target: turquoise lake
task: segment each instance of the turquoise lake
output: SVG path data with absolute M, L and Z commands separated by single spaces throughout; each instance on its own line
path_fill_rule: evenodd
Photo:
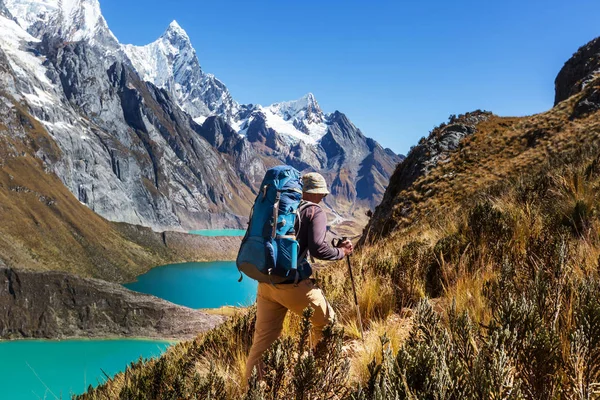
M 223 229 L 219 230 L 197 230 L 191 231 L 188 233 L 204 236 L 216 237 L 217 236 L 244 236 L 247 230 L 244 229 Z
M 135 340 L 74 340 L 58 341 L 24 340 L 21 341 L 0 342 L 0 399 L 13 400 L 46 399 L 70 399 L 70 395 L 84 393 L 91 383 L 94 387 L 105 380 L 103 371 L 110 376 L 124 370 L 126 365 L 140 357 L 148 358 L 158 356 L 164 352 L 170 342 Z
M 174 303 L 194 308 L 216 308 L 224 305 L 241 306 L 247 306 L 254 302 L 256 294 L 257 282 L 245 277 L 241 282 L 237 282 L 240 275 L 234 261 L 218 261 L 216 262 L 192 263 L 172 264 L 155 268 L 145 274 L 138 277 L 138 281 L 124 285 L 129 289 L 140 292 L 154 295 Z
M 110 376 L 124 370 L 126 365 L 142 356 L 146 358 L 160 356 L 170 344 L 164 341 L 136 340 L 78 340 L 56 341 L 31 340 L 0 342 L 0 400 L 56 399 L 69 399 L 71 394 L 82 394 L 90 384 L 94 386 L 105 380 L 103 371 Z M 138 281 L 124 285 L 133 290 L 154 295 L 178 304 L 194 308 L 216 308 L 224 305 L 245 306 L 255 301 L 257 283 L 246 277 L 239 283 L 239 273 L 233 261 L 218 261 L 214 262 L 176 264 L 157 267 L 138 277 Z

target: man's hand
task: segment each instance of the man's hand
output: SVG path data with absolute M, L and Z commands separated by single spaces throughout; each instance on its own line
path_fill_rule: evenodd
M 351 255 L 353 251 L 353 245 L 351 241 L 349 240 L 345 240 L 338 246 L 344 251 L 344 255 L 347 256 Z

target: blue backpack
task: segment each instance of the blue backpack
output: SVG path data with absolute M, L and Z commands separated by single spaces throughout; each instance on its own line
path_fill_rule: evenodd
M 239 271 L 251 278 L 261 282 L 277 283 L 298 281 L 299 277 L 298 267 L 299 247 L 294 228 L 298 209 L 302 196 L 302 182 L 300 173 L 294 168 L 289 166 L 277 166 L 267 171 L 252 209 L 248 228 L 241 245 L 236 262 Z

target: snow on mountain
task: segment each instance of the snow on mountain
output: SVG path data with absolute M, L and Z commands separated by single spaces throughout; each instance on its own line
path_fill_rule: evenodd
M 316 145 L 326 133 L 328 128 L 326 121 L 326 116 L 321 109 L 312 93 L 309 93 L 297 100 L 277 103 L 265 107 L 260 105 L 253 106 L 252 110 L 246 118 L 236 120 L 232 125 L 243 137 L 246 133 L 247 129 L 257 116 L 259 112 L 264 120 L 267 128 L 271 128 L 286 139 L 288 143 L 292 145 L 302 141 L 308 144 Z
M 176 21 L 173 21 L 165 32 L 158 40 L 145 46 L 123 45 L 123 49 L 128 56 L 132 64 L 142 79 L 168 91 L 173 94 L 181 108 L 198 121 L 202 121 L 210 115 L 222 115 L 229 120 L 238 110 L 238 106 L 223 83 L 210 74 L 203 73 L 196 54 L 187 34 Z
M 195 52 L 190 43 L 189 38 L 183 29 L 178 25 L 176 21 L 173 21 L 165 33 L 156 41 L 145 46 L 123 45 L 125 51 L 142 79 L 153 83 L 159 87 L 168 87 L 173 84 L 176 72 L 180 72 L 185 72 L 185 68 L 181 71 L 181 67 L 190 67 L 196 66 L 197 71 L 201 74 L 201 70 L 200 66 L 197 62 Z
M 271 105 L 267 109 L 270 113 L 280 118 L 288 124 L 291 124 L 295 130 L 300 132 L 317 142 L 326 132 L 327 126 L 325 122 L 326 118 L 312 93 L 310 93 L 297 100 L 278 103 Z M 279 119 L 271 118 L 274 123 Z
M 274 113 L 278 113 L 280 115 L 286 120 L 293 120 L 299 123 L 321 123 L 324 119 L 324 115 L 312 93 L 309 93 L 297 100 L 277 103 L 273 104 L 269 107 Z
M 46 75 L 46 68 L 41 64 L 45 61 L 44 57 L 35 56 L 32 52 L 26 50 L 26 44 L 40 42 L 35 38 L 22 29 L 15 21 L 0 16 L 0 48 L 7 56 L 7 61 L 18 79 L 15 83 L 15 87 L 4 88 L 17 98 L 23 97 L 34 104 L 42 105 L 45 103 L 54 103 L 59 101 L 52 91 L 53 86 Z
M 17 20 L 21 27 L 26 30 L 36 23 L 40 22 L 45 24 L 49 23 L 52 18 L 52 16 L 58 13 L 58 0 L 52 0 L 24 1 L 22 0 L 4 0 L 5 4 L 12 14 Z
M 21 27 L 38 38 L 44 33 L 51 33 L 59 36 L 66 41 L 73 42 L 84 40 L 92 42 L 101 42 L 112 47 L 117 43 L 117 39 L 108 28 L 107 24 L 101 13 L 99 1 L 95 0 L 5 0 L 4 3 Z

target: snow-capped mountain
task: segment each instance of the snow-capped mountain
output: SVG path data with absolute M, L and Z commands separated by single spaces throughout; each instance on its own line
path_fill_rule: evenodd
M 56 36 L 68 42 L 76 42 L 84 40 L 101 44 L 112 50 L 117 47 L 118 41 L 109 28 L 101 12 L 99 0 L 4 0 L 5 5 L 22 28 L 38 38 L 45 34 Z
M 258 105 L 251 108 L 242 114 L 243 118 L 238 115 L 238 119 L 232 124 L 238 131 L 243 136 L 247 134 L 249 128 L 257 117 L 264 119 L 266 127 L 270 128 L 277 132 L 285 138 L 289 144 L 295 144 L 299 141 L 303 141 L 312 145 L 316 145 L 325 134 L 327 130 L 326 117 L 319 106 L 313 94 L 310 93 L 297 100 L 277 103 L 265 107 Z
M 27 107 L 27 111 L 50 136 L 60 150 L 60 157 L 50 157 L 41 150 L 35 150 L 49 172 L 55 173 L 75 196 L 94 211 L 111 220 L 139 224 L 159 229 L 186 229 L 203 227 L 242 226 L 266 168 L 284 162 L 305 171 L 316 170 L 327 176 L 333 190 L 328 202 L 339 218 L 357 218 L 379 201 L 389 177 L 400 158 L 366 137 L 341 113 L 324 114 L 313 95 L 309 94 L 298 100 L 263 106 L 238 104 L 221 81 L 203 70 L 188 36 L 175 21 L 158 40 L 146 46 L 120 45 L 106 24 L 97 0 L 0 0 L 0 82 L 11 97 L 0 103 L 0 109 L 12 103 Z
M 159 39 L 145 46 L 123 45 L 123 50 L 142 79 L 168 91 L 176 98 L 178 103 L 197 123 L 202 124 L 208 116 L 215 115 L 223 117 L 240 135 L 245 135 L 249 126 L 259 114 L 266 120 L 266 124 L 285 138 L 286 142 L 293 144 L 300 140 L 315 145 L 326 132 L 325 116 L 311 92 L 298 100 L 276 103 L 269 106 L 253 105 L 239 105 L 232 97 L 226 86 L 213 75 L 203 71 L 187 32 L 174 20 Z
M 210 115 L 223 115 L 229 119 L 238 112 L 239 107 L 230 94 L 225 85 L 211 74 L 206 74 L 202 70 L 195 51 L 186 32 L 181 28 L 177 22 L 173 21 L 165 32 L 158 40 L 145 46 L 123 45 L 123 49 L 141 78 L 159 87 L 167 90 L 176 98 L 179 105 L 200 124 Z
M 6 7 L 15 18 L 0 16 L 0 85 L 12 96 L 0 103 L 0 108 L 26 105 L 27 112 L 37 119 L 37 128 L 47 131 L 60 150 L 61 157 L 55 159 L 38 150 L 39 157 L 47 164 L 45 168 L 59 177 L 65 185 L 80 201 L 107 219 L 148 226 L 158 230 L 222 226 L 239 227 L 253 196 L 251 188 L 239 184 L 239 174 L 224 155 L 215 149 L 196 132 L 197 126 L 169 95 L 151 84 L 144 83 L 130 65 L 124 52 L 114 50 L 113 44 L 94 38 L 70 42 L 57 34 L 64 33 L 59 16 L 63 14 L 63 9 L 42 8 L 43 12 L 50 11 L 49 21 L 58 21 L 58 27 L 49 23 L 36 30 L 29 25 L 30 30 L 39 37 L 33 36 L 17 23 L 32 8 Z M 85 9 L 87 2 L 81 1 L 71 14 L 77 19 Z M 248 156 L 243 168 L 253 170 L 253 165 L 255 158 Z M 78 28 L 68 33 L 77 38 Z M 101 38 L 107 33 L 96 29 Z M 77 27 L 71 20 L 66 25 Z

